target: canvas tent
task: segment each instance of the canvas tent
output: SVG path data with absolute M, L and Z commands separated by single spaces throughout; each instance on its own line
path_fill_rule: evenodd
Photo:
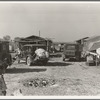
M 86 43 L 84 45 L 83 51 L 87 51 L 94 50 L 95 47 L 95 50 L 98 46 L 99 41 L 100 43 L 100 36 L 94 36 L 90 37 L 86 39 Z M 94 46 L 95 45 L 97 46 Z
M 89 50 L 89 51 L 93 51 L 98 49 L 99 47 L 100 49 L 100 42 L 96 42 L 94 43 L 93 43 Z

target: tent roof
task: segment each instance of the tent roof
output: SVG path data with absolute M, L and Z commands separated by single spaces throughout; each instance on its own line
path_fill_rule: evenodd
M 100 42 L 95 42 L 97 43 L 93 43 L 93 44 L 89 50 L 90 51 L 96 50 L 96 49 L 100 48 Z
M 90 38 L 89 37 L 85 37 L 77 40 L 74 41 L 78 41 L 77 42 L 82 40 L 86 40 Z
M 96 42 L 94 41 L 99 41 L 100 40 L 100 36 L 93 36 L 91 37 L 86 39 L 87 41 Z

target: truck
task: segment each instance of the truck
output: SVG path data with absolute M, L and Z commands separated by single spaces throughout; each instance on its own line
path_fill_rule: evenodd
M 47 50 L 47 46 L 44 44 L 25 44 L 22 49 L 21 52 L 22 52 L 20 60 L 24 60 L 28 66 L 31 66 L 33 64 L 37 64 L 46 65 L 47 61 L 48 63 L 49 58 L 48 57 L 40 58 L 36 60 L 34 60 L 35 58 L 34 54 L 35 56 L 35 52 L 37 48 L 41 48 L 45 50 L 46 52 Z
M 81 59 L 81 55 L 82 49 L 81 45 L 77 43 L 66 43 L 64 46 L 62 56 L 62 60 L 65 61 L 66 59 L 70 59 L 73 58 L 77 60 L 80 60 Z
M 0 67 L 5 67 L 5 69 L 12 64 L 12 59 L 11 55 L 9 51 L 9 42 L 7 41 L 0 40 Z

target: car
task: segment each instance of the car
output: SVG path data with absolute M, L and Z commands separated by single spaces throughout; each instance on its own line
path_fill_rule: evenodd
M 90 54 L 86 56 L 86 65 L 90 66 L 91 65 L 95 65 L 96 64 L 95 59 L 97 58 L 93 55 Z
M 4 40 L 0 41 L 0 66 L 3 66 L 4 64 L 5 69 L 12 64 L 12 59 L 11 55 L 9 51 L 9 42 L 7 41 L 2 41 Z
M 89 51 L 86 55 L 86 65 L 91 66 L 91 65 L 93 66 L 97 65 L 96 66 L 100 65 L 100 55 L 97 54 L 96 51 Z
M 27 44 L 23 46 L 22 51 L 21 59 L 26 61 L 26 63 L 28 66 L 32 66 L 30 65 L 35 64 L 46 65 L 47 61 L 48 63 L 49 58 L 48 57 L 44 57 L 43 59 L 43 57 L 39 58 L 36 60 L 35 59 L 35 52 L 37 48 L 41 48 L 45 50 L 46 52 L 46 48 L 47 48 L 45 44 Z
M 67 60 L 65 59 L 69 59 L 73 58 L 77 60 L 80 60 L 81 58 L 81 48 L 80 44 L 76 43 L 66 43 L 64 46 L 62 56 L 63 61 Z

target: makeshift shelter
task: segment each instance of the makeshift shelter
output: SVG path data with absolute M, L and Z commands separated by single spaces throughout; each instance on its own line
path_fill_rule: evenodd
M 100 49 L 100 42 L 96 42 L 94 43 L 93 43 L 89 50 L 89 51 L 93 51 L 98 49 L 99 47 Z
M 98 45 L 94 43 L 100 42 L 100 36 L 93 36 L 91 37 L 90 37 L 86 39 L 85 38 L 86 42 L 84 44 L 83 51 L 86 52 L 84 51 L 88 51 L 93 50 L 90 48 L 94 45 Z M 93 48 L 94 48 L 94 47 L 93 46 Z
M 46 44 L 47 45 L 47 49 L 49 52 L 52 42 L 50 39 L 40 37 L 33 35 L 25 38 L 20 38 L 19 40 L 15 41 L 15 43 L 17 46 L 16 47 L 22 48 L 24 46 L 22 45 L 29 44 Z

